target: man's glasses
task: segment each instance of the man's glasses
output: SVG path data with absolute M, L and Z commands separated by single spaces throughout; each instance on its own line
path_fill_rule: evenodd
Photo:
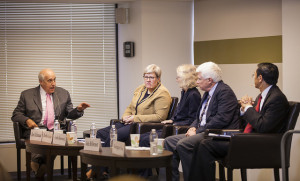
M 147 76 L 143 76 L 144 80 L 149 80 L 147 79 L 152 80 L 153 80 L 157 77 Z

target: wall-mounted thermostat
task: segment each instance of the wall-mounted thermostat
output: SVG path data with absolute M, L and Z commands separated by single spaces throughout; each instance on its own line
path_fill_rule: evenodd
M 124 52 L 124 57 L 133 57 L 134 55 L 134 42 L 124 42 L 123 46 Z

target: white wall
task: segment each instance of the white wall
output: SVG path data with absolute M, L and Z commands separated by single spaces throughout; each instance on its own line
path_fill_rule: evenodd
M 165 0 L 155 1 L 140 0 L 133 2 L 119 4 L 119 7 L 125 7 L 129 8 L 130 24 L 120 24 L 119 27 L 119 56 L 120 100 L 120 117 L 131 100 L 134 90 L 138 85 L 143 83 L 142 77 L 144 68 L 150 64 L 157 64 L 162 70 L 162 82 L 169 90 L 172 96 L 180 97 L 180 90 L 177 85 L 175 80 L 176 76 L 176 69 L 180 64 L 192 63 L 192 56 L 191 52 L 192 48 L 192 23 L 193 1 L 175 1 Z M 124 41 L 134 41 L 136 55 L 132 58 L 127 58 L 123 57 L 123 47 L 122 45 Z
M 281 0 L 219 0 L 199 0 L 195 2 L 195 41 L 202 41 L 228 39 L 245 38 L 282 35 L 282 23 L 281 19 L 282 13 L 281 9 L 282 7 Z M 236 94 L 239 100 L 243 95 L 248 94 L 249 96 L 256 97 L 259 92 L 253 85 L 253 79 L 251 76 L 254 72 L 256 68 L 256 64 L 219 64 L 223 72 L 223 78 L 224 82 L 230 85 Z M 249 181 L 257 181 L 274 180 L 272 169 L 248 169 L 247 177 Z M 277 66 L 279 67 L 280 75 L 278 86 L 282 89 L 282 84 L 285 71 L 282 68 L 282 63 L 278 63 Z M 239 170 L 234 170 L 234 180 L 241 180 L 240 174 Z
M 254 37 L 273 36 L 280 35 L 282 34 L 281 27 L 281 0 L 223 0 L 197 0 L 195 3 L 195 30 L 194 41 L 203 41 L 227 39 L 248 38 Z M 239 99 L 246 94 L 255 98 L 258 94 L 258 90 L 253 87 L 253 80 L 251 76 L 255 70 L 257 64 L 220 64 L 223 74 L 223 79 L 234 91 L 238 99 Z M 282 63 L 277 64 L 277 65 L 281 74 L 277 85 L 282 89 Z
M 299 83 L 300 71 L 299 72 L 300 64 L 300 34 L 299 36 L 300 28 L 300 21 L 299 23 L 300 15 L 300 0 L 282 0 L 282 18 L 283 50 L 283 90 L 286 94 L 289 100 L 297 101 L 300 102 L 300 87 Z M 298 135 L 294 135 L 293 139 L 291 155 L 291 164 L 289 178 L 290 176 L 290 181 L 295 181 L 299 180 L 300 176 L 300 157 L 299 153 L 300 147 L 300 138 L 299 133 Z M 300 118 L 298 118 L 298 122 L 295 129 L 300 130 Z

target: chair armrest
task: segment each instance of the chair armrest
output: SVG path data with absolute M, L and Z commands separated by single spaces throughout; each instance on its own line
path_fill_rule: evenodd
M 122 122 L 122 120 L 120 119 L 111 119 L 110 121 L 110 125 L 116 124 L 118 122 Z
M 162 133 L 161 137 L 164 138 L 168 137 L 169 136 L 173 135 L 173 127 L 175 127 L 171 124 L 165 124 L 163 127 Z
M 153 129 L 157 129 L 155 130 L 162 129 L 165 124 L 161 123 L 149 122 L 139 122 L 137 123 L 136 124 L 136 133 L 138 134 L 142 134 L 148 132 L 152 131 L 150 130 Z
M 22 128 L 20 126 L 19 122 L 13 122 L 14 133 L 16 145 L 16 148 L 26 148 L 25 144 L 25 140 L 26 139 L 22 138 Z
M 276 158 L 280 158 L 280 145 L 282 134 L 266 134 L 254 133 L 246 134 L 242 133 L 232 134 L 229 144 L 228 154 L 226 160 L 232 168 L 276 168 L 276 167 L 280 168 L 281 164 L 280 159 L 273 159 Z M 261 159 L 264 162 L 260 162 Z

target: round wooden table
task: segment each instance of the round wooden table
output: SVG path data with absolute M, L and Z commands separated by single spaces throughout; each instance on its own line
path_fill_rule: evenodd
M 53 179 L 53 167 L 55 156 L 60 155 L 66 155 L 70 157 L 71 159 L 72 164 L 73 180 L 77 180 L 77 157 L 79 154 L 79 150 L 83 149 L 84 145 L 83 143 L 75 142 L 75 144 L 58 145 L 52 144 L 47 143 L 39 141 L 33 141 L 27 140 L 25 141 L 26 147 L 26 169 L 27 179 L 28 181 L 30 180 L 30 176 L 31 166 L 30 167 L 31 159 L 31 153 L 41 154 L 46 156 L 46 163 L 47 169 L 46 171 L 47 175 L 47 179 L 48 181 L 52 181 Z
M 173 153 L 169 151 L 164 150 L 162 154 L 154 155 L 156 156 L 150 155 L 150 150 L 144 150 L 140 151 L 134 150 L 125 150 L 125 156 L 119 156 L 112 153 L 111 148 L 107 147 L 103 147 L 101 152 L 82 150 L 80 151 L 81 163 L 81 179 L 86 180 L 86 174 L 87 163 L 95 166 L 110 167 L 110 176 L 114 176 L 118 174 L 117 169 L 122 168 L 131 168 L 135 169 L 148 168 L 153 168 L 166 167 L 166 177 L 167 181 L 172 181 L 172 167 L 171 162 Z

